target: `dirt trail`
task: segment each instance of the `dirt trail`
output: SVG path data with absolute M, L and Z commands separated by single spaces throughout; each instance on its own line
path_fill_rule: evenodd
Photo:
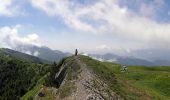
M 114 92 L 110 91 L 109 87 L 93 73 L 91 72 L 93 71 L 89 70 L 87 65 L 80 60 L 79 56 L 75 56 L 74 58 L 76 62 L 77 62 L 80 67 L 80 75 L 79 73 L 78 78 L 79 79 L 75 80 L 76 92 L 75 92 L 70 96 L 63 99 L 61 100 L 120 100 L 122 99 L 118 99 Z
M 101 98 L 103 97 L 93 91 L 91 87 L 92 84 L 91 84 L 94 78 L 94 75 L 92 74 L 91 73 L 87 68 L 87 65 L 80 61 L 79 57 L 75 57 L 75 58 L 77 62 L 80 66 L 81 72 L 79 76 L 79 78 L 76 82 L 75 84 L 77 88 L 77 91 L 75 97 L 76 95 L 75 99 L 78 100 L 102 100 L 105 98 Z

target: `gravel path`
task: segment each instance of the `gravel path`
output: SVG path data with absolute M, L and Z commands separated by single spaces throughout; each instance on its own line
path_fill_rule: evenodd
M 80 60 L 78 56 L 74 58 L 76 59 L 76 60 L 80 67 L 81 71 L 81 72 L 78 79 L 75 84 L 77 88 L 77 89 L 75 97 L 76 100 L 104 100 L 101 95 L 95 92 L 93 88 L 92 90 L 92 86 L 91 86 L 94 79 L 94 75 L 92 74 L 91 73 L 87 68 L 87 65 L 80 61 Z
M 80 67 L 80 75 L 79 73 L 78 78 L 79 79 L 75 80 L 76 92 L 72 93 L 72 95 L 61 100 L 121 100 L 123 99 L 118 99 L 114 92 L 110 90 L 108 86 L 93 73 L 91 72 L 93 71 L 89 70 L 87 65 L 80 60 L 79 56 L 75 56 L 74 58 L 76 62 L 77 62 Z M 98 83 L 95 83 L 95 85 L 94 85 L 94 81 Z

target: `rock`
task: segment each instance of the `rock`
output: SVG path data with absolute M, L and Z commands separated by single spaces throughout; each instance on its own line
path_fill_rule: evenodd
M 37 95 L 40 97 L 45 97 L 45 93 L 41 92 Z

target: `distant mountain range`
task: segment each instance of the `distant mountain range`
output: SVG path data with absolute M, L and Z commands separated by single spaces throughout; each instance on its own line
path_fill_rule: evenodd
M 170 49 L 144 49 L 142 50 L 137 50 L 130 53 L 129 55 L 143 59 L 145 59 L 152 62 L 156 65 L 161 66 L 170 66 Z
M 168 54 L 167 55 L 163 55 L 164 53 L 162 55 L 161 57 L 161 53 L 159 50 L 152 52 L 149 50 L 143 50 L 145 51 L 140 51 L 134 52 L 128 56 L 122 56 L 116 55 L 112 53 L 100 54 L 89 54 L 90 57 L 97 59 L 101 61 L 107 61 L 115 63 L 123 64 L 128 65 L 132 65 L 149 66 L 170 66 L 170 62 L 169 58 L 170 58 L 169 54 L 167 53 L 168 51 L 164 51 Z M 5 52 L 16 56 L 23 59 L 33 58 L 35 62 L 46 62 L 51 63 L 55 61 L 56 62 L 60 61 L 63 58 L 72 54 L 68 53 L 65 53 L 61 51 L 57 50 L 53 50 L 47 47 L 41 47 L 30 45 L 20 45 L 15 48 L 11 48 L 16 51 L 13 51 L 9 49 L 3 49 Z M 23 53 L 18 53 L 21 52 Z M 160 58 L 159 56 L 160 54 Z M 19 52 L 16 52 L 17 51 Z M 29 55 L 26 55 L 27 54 Z
M 102 61 L 107 61 L 111 62 L 116 63 L 127 65 L 132 65 L 147 66 L 170 66 L 170 61 L 166 60 L 161 60 L 157 59 L 159 60 L 154 59 L 154 61 L 144 59 L 133 57 L 127 57 L 119 56 L 111 53 L 107 53 L 102 55 L 98 54 L 90 54 L 88 55 L 95 59 Z
M 92 54 L 88 55 L 95 59 L 97 59 L 101 61 L 107 61 L 115 63 L 123 64 L 128 65 L 141 65 L 148 66 L 152 66 L 155 64 L 146 60 L 136 58 L 132 57 L 122 57 L 114 54 L 108 53 L 105 54 L 101 55 L 96 54 Z
M 47 47 L 41 47 L 29 45 L 24 46 L 26 45 L 23 46 L 19 46 L 15 48 L 13 48 L 14 50 L 24 53 L 35 56 L 37 57 L 48 61 L 53 62 L 55 61 L 56 62 L 60 61 L 61 59 L 72 54 L 68 53 L 65 53 L 58 50 L 53 50 Z

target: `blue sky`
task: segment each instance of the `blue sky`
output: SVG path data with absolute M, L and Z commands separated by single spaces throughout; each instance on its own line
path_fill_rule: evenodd
M 134 50 L 149 49 L 170 49 L 169 43 L 170 43 L 170 2 L 169 0 L 27 0 L 0 0 L 1 4 L 0 5 L 0 47 L 8 47 L 12 48 L 16 46 L 21 44 L 28 45 L 47 46 L 54 49 L 73 52 L 76 47 L 83 52 L 98 52 L 96 53 L 112 52 L 117 53 L 121 55 L 126 54 Z

